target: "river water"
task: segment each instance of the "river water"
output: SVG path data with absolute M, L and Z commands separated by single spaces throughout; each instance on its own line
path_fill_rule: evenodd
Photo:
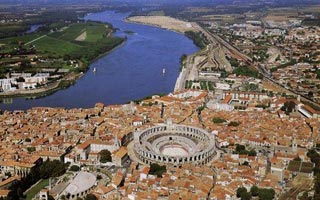
M 3 99 L 0 105 L 0 109 L 5 110 L 24 110 L 33 107 L 43 106 L 73 108 L 84 108 L 93 107 L 97 102 L 101 102 L 107 105 L 116 104 L 120 104 L 154 94 L 161 93 L 169 93 L 173 91 L 175 83 L 179 73 L 179 69 L 180 65 L 179 60 L 182 54 L 190 54 L 196 52 L 198 49 L 191 40 L 181 34 L 155 27 L 138 24 L 130 23 L 123 21 L 129 14 L 127 13 L 118 13 L 112 11 L 90 14 L 84 18 L 88 20 L 93 20 L 111 23 L 114 27 L 119 29 L 114 35 L 128 38 L 125 43 L 108 54 L 99 59 L 90 65 L 90 69 L 86 72 L 84 76 L 68 89 L 60 90 L 49 96 L 37 99 L 31 99 L 27 100 L 23 98 Z M 165 75 L 162 74 L 163 68 L 167 69 Z M 126 31 L 133 31 L 133 34 L 127 34 Z M 96 68 L 96 73 L 92 73 L 94 68 Z
M 34 24 L 36 25 L 31 25 L 29 30 L 24 33 L 30 34 L 28 33 L 32 33 L 36 31 L 41 27 L 44 25 L 41 24 Z

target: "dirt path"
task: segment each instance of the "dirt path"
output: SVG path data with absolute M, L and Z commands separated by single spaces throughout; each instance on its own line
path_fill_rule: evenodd
M 85 41 L 87 37 L 87 31 L 84 31 L 83 33 L 78 36 L 75 40 L 78 41 Z
M 34 42 L 43 38 L 44 37 L 48 36 L 46 35 L 42 35 L 44 36 L 41 36 L 25 44 L 25 46 Z

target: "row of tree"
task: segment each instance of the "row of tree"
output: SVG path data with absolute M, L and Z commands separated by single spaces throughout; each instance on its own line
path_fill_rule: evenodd
M 236 144 L 236 148 L 234 152 L 233 153 L 242 155 L 255 156 L 257 155 L 257 152 L 253 149 L 249 150 L 248 151 L 244 145 Z
M 260 188 L 256 186 L 252 186 L 250 190 L 251 191 L 246 191 L 248 190 L 244 187 L 241 187 L 237 189 L 237 197 L 240 198 L 242 199 L 240 200 L 249 200 L 253 197 L 257 197 L 261 200 L 270 200 L 274 199 L 275 193 L 276 192 L 272 189 Z
M 235 74 L 238 76 L 240 75 L 245 76 L 257 78 L 262 78 L 262 77 L 259 73 L 258 71 L 251 69 L 247 66 L 240 66 L 236 68 L 235 68 L 233 72 Z
M 206 41 L 207 41 L 206 37 L 201 32 L 187 31 L 186 30 L 185 35 L 188 37 L 193 40 L 194 44 L 201 48 L 202 49 L 206 47 L 207 43 Z
M 320 200 L 320 168 L 320 156 L 317 152 L 316 150 L 312 149 L 313 150 L 309 150 L 309 153 L 308 151 L 307 155 L 315 165 L 314 169 L 314 173 L 316 177 L 314 183 L 314 199 L 316 200 Z

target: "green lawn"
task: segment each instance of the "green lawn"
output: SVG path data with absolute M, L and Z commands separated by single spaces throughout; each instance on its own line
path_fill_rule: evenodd
M 32 200 L 33 197 L 38 193 L 45 187 L 49 185 L 49 179 L 46 179 L 42 180 L 35 186 L 27 192 L 26 196 L 26 200 Z
M 34 42 L 31 44 L 35 45 L 36 49 L 41 52 L 45 53 L 49 53 L 62 56 L 65 55 L 66 55 L 79 50 L 81 47 L 82 46 L 65 41 L 46 36 L 47 37 L 41 38 L 41 39 Z

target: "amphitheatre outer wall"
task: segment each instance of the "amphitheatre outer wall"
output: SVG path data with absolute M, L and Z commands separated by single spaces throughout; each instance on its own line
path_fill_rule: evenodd
M 216 154 L 214 135 L 202 129 L 195 127 L 183 125 L 172 124 L 163 124 L 155 126 L 149 128 L 135 133 L 134 138 L 134 151 L 138 159 L 145 164 L 157 163 L 163 165 L 167 165 L 180 166 L 186 163 L 191 163 L 197 165 L 204 165 L 210 162 Z

